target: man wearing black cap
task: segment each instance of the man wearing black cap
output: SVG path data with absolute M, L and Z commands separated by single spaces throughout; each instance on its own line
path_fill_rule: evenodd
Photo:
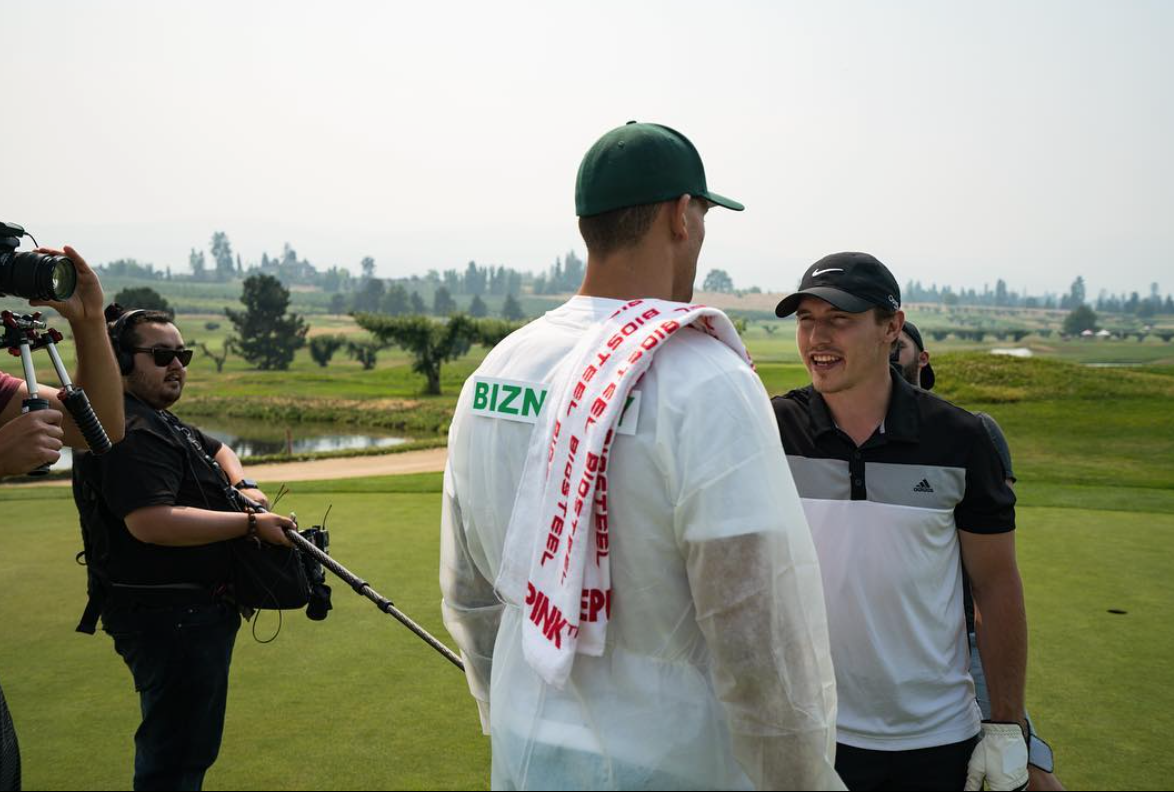
M 470 688 L 492 741 L 492 787 L 499 789 L 843 789 L 834 769 L 835 687 L 816 552 L 775 431 L 768 398 L 727 318 L 712 309 L 689 305 L 709 207 L 742 205 L 709 191 L 700 157 L 688 138 L 667 126 L 631 123 L 604 134 L 582 159 L 576 186 L 576 211 L 588 251 L 586 276 L 578 295 L 500 342 L 464 386 L 451 426 L 442 511 L 441 583 L 445 624 L 463 651 Z M 613 446 L 593 458 L 592 443 L 602 435 L 591 426 L 597 404 L 600 424 L 618 415 Z M 616 383 L 633 389 L 607 402 Z M 647 366 L 624 380 L 622 372 L 641 364 Z M 570 596 L 571 608 L 551 604 Z
M 913 322 L 906 320 L 895 349 L 897 367 L 907 382 L 928 391 L 933 388 L 936 379 L 921 332 Z M 1039 737 L 1029 716 L 1024 713 L 1031 731 L 1029 746 L 1029 790 L 1062 790 L 1063 786 L 1054 774 L 1054 758 L 1050 745 Z M 970 672 L 975 684 L 976 698 L 984 718 L 990 718 L 991 704 L 976 637 L 973 602 L 964 569 L 964 596 L 966 620 L 970 646 Z M 1013 486 L 1017 478 L 1013 471 L 1009 445 L 1001 428 L 995 419 L 985 412 L 975 412 L 989 435 L 1002 464 L 1003 474 L 1008 486 Z
M 888 364 L 904 322 L 897 283 L 883 263 L 865 253 L 839 253 L 822 258 L 806 271 L 799 290 L 779 303 L 778 316 L 797 315 L 797 346 L 813 384 L 773 400 L 782 441 L 820 556 L 839 697 L 837 770 L 850 789 L 942 789 L 1017 789 L 1028 781 L 1023 694 L 1026 659 L 1026 622 L 1014 548 L 1014 495 L 1003 479 L 1002 466 L 978 418 L 905 382 Z M 981 721 L 970 676 L 959 557 L 970 574 L 975 599 L 984 617 L 979 632 L 992 699 L 992 721 Z

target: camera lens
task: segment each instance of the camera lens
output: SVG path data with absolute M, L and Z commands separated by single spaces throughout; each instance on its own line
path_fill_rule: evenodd
M 0 295 L 12 295 L 31 300 L 68 300 L 76 288 L 76 270 L 72 261 L 65 256 L 55 256 L 31 252 L 0 254 Z
M 47 256 L 46 258 L 52 261 L 51 289 L 56 296 L 52 299 L 61 300 L 68 299 L 75 291 L 77 279 L 76 269 L 72 261 L 66 257 Z

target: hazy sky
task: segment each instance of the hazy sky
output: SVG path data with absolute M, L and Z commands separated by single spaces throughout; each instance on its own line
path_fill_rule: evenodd
M 580 156 L 600 134 L 630 119 L 663 122 L 689 135 L 704 157 L 711 188 L 746 203 L 746 213 L 711 212 L 700 269 L 726 268 L 739 286 L 792 289 L 805 265 L 831 251 L 864 249 L 881 257 L 899 278 L 977 286 L 1004 278 L 1012 289 L 1059 290 L 1082 273 L 1093 297 L 1100 290 L 1174 289 L 1174 2 L 817 2 L 363 3 L 4 1 L 0 83 L 4 87 L 0 219 L 23 224 L 45 244 L 69 241 L 96 263 L 125 256 L 186 271 L 188 250 L 223 229 L 247 262 L 288 242 L 319 267 L 340 263 L 357 272 L 360 258 L 371 254 L 385 277 L 463 266 L 469 259 L 539 271 L 570 247 L 583 252 L 574 219 L 573 182 Z

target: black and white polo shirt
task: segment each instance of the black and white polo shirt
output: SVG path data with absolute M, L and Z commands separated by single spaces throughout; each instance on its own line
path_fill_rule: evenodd
M 983 426 L 976 416 L 894 376 L 891 402 L 883 425 L 860 447 L 835 425 L 825 401 L 810 385 L 772 400 L 783 444 L 819 554 L 838 689 L 838 741 L 855 747 L 878 750 L 912 750 L 963 741 L 979 732 L 980 719 L 969 671 L 958 532 L 997 533 L 1014 530 L 1014 493 L 1004 482 L 1003 467 Z

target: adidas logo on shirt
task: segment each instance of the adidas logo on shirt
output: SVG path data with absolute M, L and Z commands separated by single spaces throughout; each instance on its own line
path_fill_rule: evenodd
M 923 478 L 913 489 L 914 492 L 925 493 L 933 493 L 934 491 L 927 479 Z

